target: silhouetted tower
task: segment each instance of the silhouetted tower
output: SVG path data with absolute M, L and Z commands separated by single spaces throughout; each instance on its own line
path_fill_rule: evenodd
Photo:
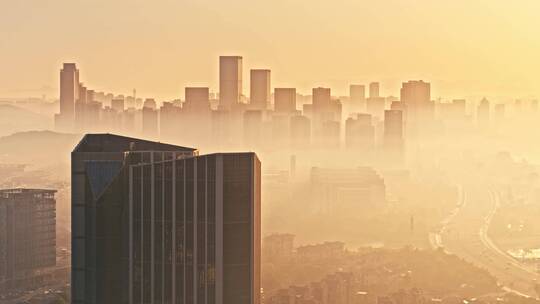
M 483 98 L 478 106 L 477 111 L 477 121 L 479 125 L 485 125 L 489 124 L 490 118 L 490 105 L 489 101 L 485 98 Z
M 64 131 L 71 131 L 74 126 L 75 112 L 75 104 L 79 96 L 79 73 L 75 63 L 64 63 L 60 73 L 60 112 L 55 117 L 55 125 L 57 129 Z
M 270 89 L 271 85 L 271 71 L 266 69 L 252 69 L 250 72 L 250 108 L 257 110 L 266 110 L 270 102 L 271 93 Z
M 380 84 L 377 82 L 371 82 L 369 86 L 369 97 L 372 98 L 376 98 L 380 97 Z
M 220 56 L 219 74 L 220 76 L 219 82 L 220 92 L 220 106 L 225 109 L 229 109 L 239 103 L 242 92 L 242 56 Z

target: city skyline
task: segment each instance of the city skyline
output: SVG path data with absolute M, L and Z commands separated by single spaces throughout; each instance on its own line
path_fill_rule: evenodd
M 0 121 L 0 304 L 435 304 L 540 304 L 540 148 L 537 131 L 540 127 L 540 35 L 540 0 L 413 1 L 397 0 L 278 0 L 263 2 L 243 0 L 76 0 L 0 1 Z
M 245 59 L 244 65 L 255 69 L 271 68 L 275 87 L 289 87 L 294 83 L 301 93 L 317 86 L 330 86 L 340 95 L 344 95 L 350 83 L 377 81 L 387 84 L 381 88 L 383 94 L 396 90 L 403 79 L 426 79 L 437 88 L 433 96 L 463 97 L 488 94 L 521 97 L 540 93 L 534 71 L 540 64 L 537 54 L 540 46 L 532 30 L 539 25 L 532 12 L 538 11 L 539 3 L 525 0 L 518 6 L 510 6 L 501 1 L 434 3 L 422 1 L 411 7 L 399 1 L 383 1 L 376 3 L 359 3 L 355 1 L 342 1 L 335 3 L 297 1 L 293 3 L 278 1 L 263 10 L 246 1 L 234 1 L 227 4 L 214 1 L 199 2 L 185 1 L 181 3 L 169 2 L 156 6 L 139 1 L 107 3 L 108 10 L 101 10 L 99 4 L 71 3 L 61 1 L 45 6 L 33 0 L 35 9 L 27 12 L 25 4 L 4 4 L 4 10 L 12 12 L 0 21 L 0 32 L 5 38 L 0 49 L 0 64 L 6 72 L 0 78 L 0 96 L 23 97 L 45 94 L 56 97 L 55 69 L 60 62 L 75 61 L 94 79 L 102 79 L 90 84 L 100 90 L 127 93 L 136 87 L 141 95 L 167 99 L 180 95 L 183 86 L 207 86 L 217 89 L 217 62 L 207 59 L 222 54 L 242 54 Z M 84 18 L 75 17 L 80 10 L 85 12 Z M 249 79 L 249 71 L 244 69 L 243 79 Z M 64 18 L 55 18 L 61 10 Z M 39 32 L 32 30 L 41 23 Z M 296 31 L 287 30 L 292 24 Z M 18 72 L 32 70 L 31 74 Z

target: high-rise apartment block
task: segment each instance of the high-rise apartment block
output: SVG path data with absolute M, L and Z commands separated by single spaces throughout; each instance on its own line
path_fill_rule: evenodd
M 372 98 L 376 98 L 380 97 L 380 84 L 377 82 L 373 82 L 369 84 L 369 97 Z
M 252 109 L 261 110 L 265 110 L 269 107 L 271 95 L 271 71 L 266 69 L 252 69 L 250 72 L 250 104 Z
M 274 110 L 276 113 L 287 114 L 293 114 L 297 112 L 296 103 L 296 88 L 274 88 Z
M 400 99 L 407 107 L 407 120 L 413 123 L 415 123 L 431 119 L 433 118 L 433 114 L 434 108 L 431 100 L 430 83 L 420 80 L 418 81 L 410 81 L 403 83 L 400 92 Z
M 219 71 L 219 83 L 220 105 L 222 108 L 229 109 L 239 103 L 242 93 L 242 56 L 220 56 Z
M 56 209 L 55 190 L 31 189 L 7 189 L 0 191 L 0 292 L 13 288 L 19 288 L 32 281 L 32 278 L 45 268 L 56 266 Z
M 365 91 L 365 86 L 363 85 L 350 85 L 349 92 L 350 101 L 354 103 L 359 103 L 364 102 L 366 98 Z

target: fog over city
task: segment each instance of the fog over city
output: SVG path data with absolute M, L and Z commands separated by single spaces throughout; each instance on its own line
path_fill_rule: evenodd
M 537 3 L 532 0 L 516 4 L 494 1 L 440 3 L 387 0 L 369 4 L 363 1 L 250 3 L 240 0 L 225 4 L 214 1 L 117 2 L 71 3 L 63 0 L 47 5 L 33 1 L 0 5 L 0 11 L 11 12 L 0 18 L 0 91 L 0 304 L 29 303 L 395 304 L 446 303 L 540 303 L 540 120 L 538 75 L 539 57 Z

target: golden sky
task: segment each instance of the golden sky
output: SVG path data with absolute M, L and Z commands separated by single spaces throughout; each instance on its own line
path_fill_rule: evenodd
M 136 87 L 139 95 L 170 99 L 182 96 L 183 86 L 202 85 L 217 89 L 219 55 L 242 55 L 244 59 L 244 93 L 249 94 L 248 68 L 272 68 L 272 86 L 296 87 L 307 94 L 313 86 L 330 86 L 335 95 L 346 94 L 349 83 L 382 82 L 382 93 L 397 95 L 400 82 L 410 79 L 423 79 L 433 82 L 434 97 L 456 97 L 479 94 L 515 96 L 540 95 L 540 1 L 536 0 L 444 0 L 336 0 L 332 1 L 292 0 L 253 1 L 248 0 L 0 0 L 0 97 L 37 96 L 45 93 L 51 97 L 57 96 L 58 71 L 63 61 L 74 61 L 79 65 L 82 80 L 94 89 L 126 94 Z

